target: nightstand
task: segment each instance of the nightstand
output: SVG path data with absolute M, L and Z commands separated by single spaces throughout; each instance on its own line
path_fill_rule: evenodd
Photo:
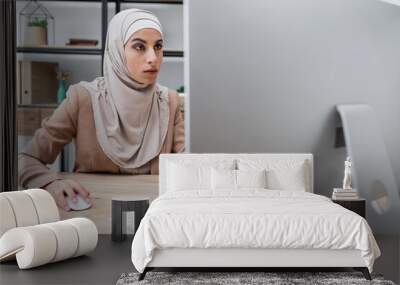
M 364 218 L 366 217 L 366 200 L 364 199 L 344 200 L 342 200 L 332 199 L 333 202 L 338 204 L 347 209 L 352 211 L 356 213 Z
M 126 239 L 127 235 L 127 226 L 134 226 L 134 231 L 130 233 L 134 235 L 138 228 L 140 223 L 146 212 L 149 206 L 150 197 L 146 197 L 130 196 L 119 196 L 112 198 L 112 234 L 111 236 L 113 241 L 122 241 Z M 126 218 L 126 214 L 134 214 L 134 225 L 127 225 L 128 221 Z

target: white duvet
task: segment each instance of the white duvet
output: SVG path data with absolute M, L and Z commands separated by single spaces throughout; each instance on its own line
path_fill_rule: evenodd
M 380 251 L 373 236 L 370 228 L 365 219 L 354 213 L 334 203 L 326 197 L 305 192 L 252 189 L 242 189 L 235 191 L 220 191 L 216 192 L 202 191 L 183 191 L 167 193 L 154 200 L 142 221 L 132 243 L 132 261 L 136 269 L 141 273 L 151 260 L 155 249 L 176 248 L 272 248 L 333 249 L 359 249 L 371 273 L 374 261 L 380 255 Z

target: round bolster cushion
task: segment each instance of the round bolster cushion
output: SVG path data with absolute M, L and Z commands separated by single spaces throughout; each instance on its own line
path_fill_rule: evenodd
M 95 249 L 98 239 L 98 234 L 96 226 L 91 220 L 84 218 L 75 218 L 67 220 L 59 221 L 51 223 L 25 227 L 20 227 L 11 229 L 4 234 L 0 239 L 0 261 L 10 260 L 16 257 L 17 262 L 20 269 L 26 269 L 78 256 L 83 255 Z
M 30 197 L 35 207 L 35 210 L 38 217 L 39 224 L 41 224 L 59 221 L 60 219 L 59 212 L 55 201 L 51 194 L 47 190 L 41 189 L 31 189 L 22 191 Z
M 15 227 L 23 227 L 58 221 L 60 219 L 58 209 L 54 200 L 50 193 L 42 189 L 29 189 L 31 190 L 4 192 L 0 193 L 0 237 L 9 230 Z
M 18 225 L 16 225 L 16 220 L 13 211 L 12 207 L 8 199 L 1 195 L 0 196 L 0 237 L 6 232 L 10 229 L 14 228 Z
M 14 219 L 17 227 L 22 227 L 35 225 L 39 223 L 38 217 L 36 213 L 35 206 L 32 200 L 29 195 L 28 195 L 22 191 L 16 191 L 12 192 L 4 192 L 0 194 L 6 199 L 11 207 L 12 211 L 12 216 Z

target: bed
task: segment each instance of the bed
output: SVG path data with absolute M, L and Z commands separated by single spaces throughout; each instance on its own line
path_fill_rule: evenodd
M 236 268 L 242 271 L 246 268 L 295 267 L 350 267 L 362 271 L 366 279 L 370 280 L 374 262 L 380 252 L 369 226 L 364 218 L 334 203 L 327 197 L 313 193 L 313 154 L 161 154 L 160 161 L 159 196 L 151 205 L 135 234 L 132 246 L 132 262 L 140 274 L 139 279 L 143 279 L 148 271 L 156 268 L 211 267 Z

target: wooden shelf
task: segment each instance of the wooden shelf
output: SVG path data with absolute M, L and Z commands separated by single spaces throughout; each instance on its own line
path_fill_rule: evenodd
M 80 47 L 60 46 L 46 46 L 42 47 L 17 47 L 17 52 L 22 53 L 32 53 L 63 54 L 76 54 L 97 55 L 102 55 L 102 49 L 98 48 L 86 47 Z M 166 50 L 162 53 L 166 57 L 183 57 L 184 54 L 183 51 L 171 50 Z
M 99 48 L 87 47 L 80 47 L 58 46 L 46 46 L 44 47 L 17 47 L 17 52 L 22 53 L 40 53 L 61 54 L 76 54 L 97 55 L 101 55 L 103 51 Z
M 54 103 L 51 103 L 47 104 L 19 104 L 18 103 L 17 108 L 57 108 L 58 106 L 58 104 Z

